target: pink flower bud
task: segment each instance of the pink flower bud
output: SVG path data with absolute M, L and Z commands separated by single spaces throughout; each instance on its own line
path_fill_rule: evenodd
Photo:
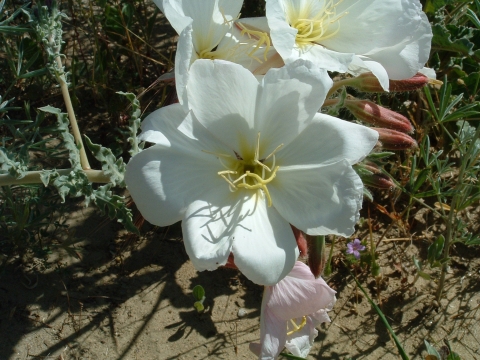
M 395 185 L 393 181 L 385 175 L 381 174 L 372 174 L 370 175 L 363 175 L 362 178 L 364 185 L 381 189 L 390 189 L 395 187 Z
M 308 252 L 306 236 L 303 232 L 292 225 L 290 225 L 293 231 L 294 236 L 296 240 L 298 248 L 299 248 L 300 256 L 305 257 L 306 257 Z
M 384 189 L 390 189 L 395 187 L 395 184 L 387 175 L 383 174 L 379 166 L 372 162 L 366 161 L 355 165 L 358 167 L 366 170 L 369 172 L 361 171 L 360 170 L 359 174 L 361 178 L 364 185 L 377 188 Z
M 372 162 L 368 161 L 365 161 L 358 164 L 356 165 L 362 167 L 371 172 L 374 174 L 381 174 L 382 172 L 379 166 L 376 164 Z
M 347 109 L 358 119 L 364 122 L 372 125 L 400 131 L 406 133 L 413 133 L 414 129 L 409 120 L 404 116 L 398 113 L 380 106 L 368 100 L 350 100 L 346 99 L 344 104 Z
M 389 150 L 405 150 L 419 147 L 417 143 L 413 138 L 406 134 L 395 130 L 390 129 L 378 128 L 371 128 L 379 133 L 379 140 L 381 143 L 383 148 Z
M 389 91 L 394 92 L 401 92 L 414 91 L 420 89 L 425 86 L 429 82 L 428 77 L 420 73 L 418 73 L 411 78 L 400 80 L 389 80 Z M 365 73 L 351 79 L 346 85 L 354 87 L 363 92 L 382 92 L 386 91 L 383 89 L 375 75 L 372 73 Z

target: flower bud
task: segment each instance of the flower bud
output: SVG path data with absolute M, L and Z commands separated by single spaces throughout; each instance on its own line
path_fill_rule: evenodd
M 374 174 L 381 174 L 382 172 L 379 166 L 372 162 L 363 160 L 365 161 L 362 162 L 355 165 L 363 168 Z
M 380 168 L 377 164 L 368 161 L 364 161 L 355 165 L 355 169 L 360 177 L 364 185 L 381 189 L 390 189 L 395 187 L 395 184 L 387 175 L 383 174 Z
M 345 107 L 359 120 L 372 125 L 386 128 L 400 131 L 406 133 L 413 133 L 414 129 L 409 120 L 404 116 L 398 113 L 380 106 L 368 100 L 350 100 L 346 99 L 344 103 Z
M 300 253 L 300 256 L 305 257 L 306 257 L 308 252 L 306 236 L 303 232 L 292 225 L 290 225 L 297 243 L 298 248 Z
M 383 189 L 391 189 L 395 187 L 395 185 L 392 180 L 385 175 L 381 174 L 372 174 L 370 175 L 365 175 L 361 176 L 362 181 L 364 185 L 376 188 Z
M 379 133 L 379 140 L 381 143 L 383 148 L 389 150 L 405 150 L 419 147 L 417 143 L 413 138 L 406 134 L 395 130 L 390 129 L 378 128 L 371 128 Z
M 400 80 L 389 80 L 389 91 L 394 92 L 405 92 L 417 90 L 422 88 L 428 83 L 429 79 L 424 74 L 418 73 L 411 78 Z M 385 91 L 380 84 L 377 78 L 373 73 L 369 72 L 370 73 L 365 73 L 351 79 L 347 85 L 357 88 L 360 92 L 383 92 Z
M 306 235 L 308 247 L 308 265 L 313 275 L 317 278 L 321 275 L 325 266 L 325 236 L 312 236 Z

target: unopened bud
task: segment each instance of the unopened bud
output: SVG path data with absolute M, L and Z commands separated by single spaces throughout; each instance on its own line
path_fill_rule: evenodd
M 381 174 L 372 174 L 370 175 L 363 175 L 361 178 L 364 185 L 381 189 L 391 189 L 395 187 L 395 185 L 391 179 L 385 175 Z
M 311 236 L 307 235 L 308 253 L 308 265 L 313 275 L 317 278 L 321 275 L 325 266 L 325 236 Z
M 374 174 L 381 174 L 382 172 L 379 166 L 373 162 L 367 161 L 364 160 L 364 161 L 356 165 L 365 169 Z
M 406 133 L 413 133 L 414 129 L 409 120 L 404 116 L 394 111 L 387 109 L 367 100 L 350 100 L 346 99 L 343 105 L 359 120 L 372 125 L 386 128 L 400 131 Z
M 395 130 L 382 128 L 371 128 L 379 133 L 379 140 L 381 143 L 383 148 L 389 150 L 405 150 L 419 147 L 417 143 L 413 138 L 406 134 Z
M 305 257 L 307 256 L 308 250 L 306 236 L 303 232 L 292 225 L 290 225 L 297 243 L 298 248 L 300 253 L 300 256 Z
M 426 85 L 429 81 L 428 77 L 420 73 L 418 73 L 411 78 L 400 80 L 389 80 L 389 91 L 394 92 L 403 92 L 414 91 L 420 89 Z M 350 86 L 357 88 L 360 92 L 384 92 L 385 90 L 380 84 L 376 76 L 372 73 L 365 73 L 349 80 L 348 84 L 344 84 Z
M 386 175 L 382 171 L 378 165 L 372 162 L 366 161 L 354 165 L 354 167 L 361 179 L 364 185 L 381 189 L 390 189 L 395 187 L 395 183 Z

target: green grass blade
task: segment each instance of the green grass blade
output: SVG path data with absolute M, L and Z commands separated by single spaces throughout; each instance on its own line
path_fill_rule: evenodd
M 284 353 L 280 353 L 280 357 L 281 356 L 288 359 L 301 360 L 307 360 L 304 358 L 298 357 L 293 355 Z
M 352 273 L 352 275 L 357 285 L 375 310 L 386 327 L 392 336 L 396 345 L 400 355 L 403 360 L 409 360 L 409 358 L 402 346 L 394 331 L 389 324 L 386 318 L 381 310 L 373 301 L 368 295 L 356 278 Z

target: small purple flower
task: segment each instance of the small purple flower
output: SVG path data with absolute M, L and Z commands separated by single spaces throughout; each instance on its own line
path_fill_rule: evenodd
M 358 238 L 353 241 L 348 243 L 347 244 L 347 249 L 346 253 L 349 254 L 353 254 L 357 260 L 358 259 L 360 258 L 360 252 L 364 250 L 365 250 L 365 246 L 361 244 L 360 240 Z

